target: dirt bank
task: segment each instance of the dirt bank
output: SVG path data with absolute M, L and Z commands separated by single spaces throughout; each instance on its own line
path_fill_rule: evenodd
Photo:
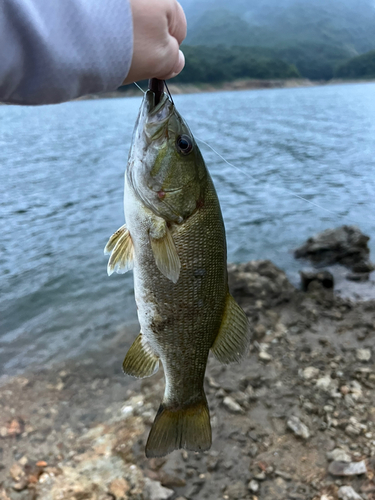
M 353 81 L 349 80 L 314 81 L 302 78 L 300 79 L 284 79 L 267 80 L 243 79 L 213 84 L 176 84 L 172 81 L 168 82 L 168 86 L 172 95 L 212 92 L 251 90 L 282 88 L 313 87 L 325 85 L 356 84 L 374 83 L 374 81 L 364 80 L 357 80 Z M 111 98 L 128 97 L 140 96 L 140 90 L 134 86 L 129 86 L 123 91 L 116 91 L 107 93 L 87 95 L 76 100 Z
M 145 460 L 144 448 L 149 429 L 162 396 L 164 383 L 162 372 L 149 379 L 135 381 L 121 375 L 121 363 L 125 349 L 120 337 L 105 351 L 46 370 L 8 380 L 0 389 L 0 500 L 22 500 L 199 499 L 335 500 L 339 498 L 375 500 L 374 464 L 375 456 L 375 372 L 374 367 L 375 301 L 357 302 L 333 296 L 332 290 L 325 290 L 316 284 L 305 293 L 295 289 L 283 273 L 266 260 L 230 267 L 231 289 L 244 308 L 253 325 L 254 341 L 246 359 L 239 365 L 222 366 L 210 357 L 207 372 L 206 385 L 213 430 L 213 447 L 208 453 L 200 454 L 177 451 L 164 459 Z

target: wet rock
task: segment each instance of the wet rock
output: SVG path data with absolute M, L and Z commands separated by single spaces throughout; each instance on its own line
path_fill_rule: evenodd
M 295 290 L 289 281 L 285 273 L 268 260 L 259 260 L 237 265 L 233 264 L 228 264 L 229 280 L 229 286 L 232 294 L 241 305 L 245 305 L 259 301 L 267 308 L 289 301 Z
M 308 291 L 311 283 L 317 283 L 326 289 L 334 289 L 334 279 L 332 274 L 329 271 L 323 270 L 318 272 L 314 271 L 300 271 L 301 283 L 301 287 L 304 292 Z
M 370 349 L 366 348 L 361 348 L 363 349 L 357 349 L 356 352 L 356 356 L 357 360 L 366 362 L 369 361 L 370 361 L 371 357 L 372 354 Z
M 357 227 L 344 225 L 336 229 L 328 229 L 310 238 L 300 247 L 295 250 L 294 254 L 296 258 L 303 258 L 311 260 L 314 263 L 318 263 L 326 265 L 331 265 L 337 263 L 345 266 L 351 269 L 355 272 L 369 272 L 373 270 L 373 266 L 369 261 L 369 250 L 368 245 L 369 237 L 363 234 Z
M 229 411 L 233 413 L 243 413 L 243 410 L 241 406 L 232 398 L 228 396 L 226 396 L 223 401 L 223 404 L 225 408 Z
M 335 476 L 348 476 L 359 475 L 367 473 L 367 469 L 366 464 L 364 460 L 358 462 L 349 462 L 351 463 L 334 461 L 329 465 L 328 472 Z
M 339 499 L 344 500 L 363 500 L 361 496 L 357 493 L 355 491 L 351 486 L 343 486 L 339 489 L 337 494 Z
M 327 453 L 327 459 L 331 461 L 342 462 L 350 463 L 351 461 L 351 456 L 342 449 L 338 448 L 335 448 L 335 449 Z
M 174 495 L 174 491 L 170 489 L 163 487 L 160 482 L 154 481 L 148 478 L 145 478 L 145 489 L 148 494 L 149 500 L 167 500 Z
M 308 428 L 305 424 L 301 422 L 299 418 L 295 416 L 293 416 L 288 419 L 287 423 L 287 427 L 293 431 L 295 435 L 302 438 L 303 439 L 308 439 L 310 436 L 310 432 Z

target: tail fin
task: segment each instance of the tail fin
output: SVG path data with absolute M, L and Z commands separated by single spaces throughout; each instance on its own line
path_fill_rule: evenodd
M 202 399 L 191 405 L 181 408 L 176 408 L 168 407 L 162 403 L 159 409 L 150 432 L 146 446 L 146 458 L 165 456 L 174 450 L 183 448 L 192 451 L 207 451 L 211 446 L 212 440 L 211 433 L 210 416 L 206 398 L 204 393 L 202 393 Z

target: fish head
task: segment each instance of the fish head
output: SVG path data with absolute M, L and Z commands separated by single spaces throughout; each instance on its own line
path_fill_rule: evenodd
M 155 95 L 151 90 L 145 93 L 134 132 L 132 146 L 130 153 L 127 174 L 128 180 L 137 195 L 147 207 L 159 216 L 170 222 L 183 223 L 197 208 L 201 202 L 202 192 L 207 173 L 203 158 L 191 132 L 188 126 L 166 94 L 163 94 L 159 103 L 155 105 Z

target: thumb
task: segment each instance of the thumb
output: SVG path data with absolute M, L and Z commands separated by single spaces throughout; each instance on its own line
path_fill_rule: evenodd
M 166 56 L 165 60 L 167 65 L 160 69 L 155 77 L 159 79 L 165 80 L 170 79 L 178 75 L 183 69 L 185 65 L 185 58 L 183 52 L 177 47 L 173 47 L 173 52 Z

